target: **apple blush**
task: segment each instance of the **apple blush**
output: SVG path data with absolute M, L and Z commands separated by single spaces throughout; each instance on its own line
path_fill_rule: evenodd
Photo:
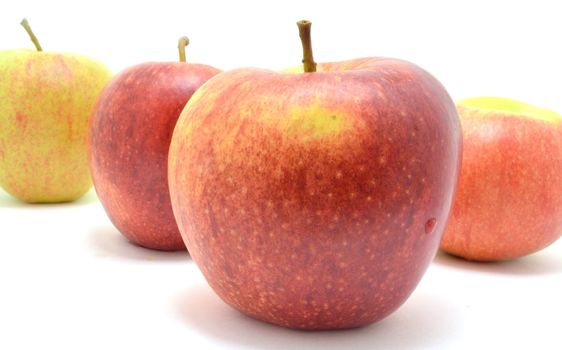
M 168 187 L 167 174 L 168 151 L 173 130 L 181 111 L 196 90 L 211 77 L 219 73 L 218 69 L 210 66 L 185 62 L 185 47 L 188 43 L 187 37 L 182 37 L 179 42 L 180 62 L 156 62 L 140 64 L 125 70 L 113 78 L 101 94 L 92 119 L 89 157 L 92 176 L 97 194 L 109 217 L 121 233 L 131 241 L 143 247 L 161 250 L 184 250 L 185 246 L 180 235 L 173 215 Z
M 363 58 L 315 65 L 311 49 L 310 22 L 301 20 L 298 24 L 303 45 L 304 73 L 291 74 L 251 68 L 229 71 L 213 77 L 195 93 L 182 112 L 173 134 L 169 155 L 169 183 L 173 209 L 181 233 L 193 259 L 214 291 L 228 304 L 249 316 L 278 325 L 300 329 L 337 329 L 363 326 L 384 318 L 398 308 L 414 290 L 437 251 L 449 214 L 460 168 L 462 135 L 455 105 L 441 84 L 428 73 L 415 65 L 401 60 L 385 58 Z

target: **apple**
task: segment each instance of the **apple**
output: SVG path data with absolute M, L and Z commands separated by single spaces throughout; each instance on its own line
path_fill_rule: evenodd
M 549 245 L 559 238 L 562 233 L 562 116 L 555 112 L 510 99 L 493 97 L 479 97 L 458 101 L 458 110 L 463 128 L 464 151 L 459 185 L 449 224 L 445 232 L 441 246 L 444 251 L 469 260 L 492 261 L 515 259 L 535 252 Z
M 460 167 L 462 137 L 455 105 L 441 84 L 427 72 L 408 62 L 386 58 L 367 58 L 315 65 L 310 44 L 310 21 L 299 23 L 304 53 L 304 73 L 292 74 L 249 68 L 222 73 L 211 79 L 198 90 L 182 112 L 173 134 L 169 155 L 169 183 L 173 209 L 181 234 L 192 257 L 215 292 L 227 303 L 249 316 L 281 326 L 302 329 L 332 329 L 358 327 L 382 319 L 400 306 L 413 291 L 436 253 L 449 213 Z
M 210 66 L 185 62 L 185 47 L 189 41 L 184 37 L 179 40 L 180 62 L 154 62 L 140 64 L 127 69 L 114 77 L 103 91 L 92 118 L 89 160 L 96 192 L 110 219 L 120 232 L 131 241 L 143 247 L 161 250 L 186 250 L 176 224 L 171 207 L 167 179 L 167 164 L 169 144 L 175 124 L 183 108 L 194 92 L 211 77 L 217 74 L 219 70 Z
M 44 52 L 25 18 L 21 23 L 28 32 L 38 50 L 10 50 L 0 51 L 0 184 L 7 192 L 23 201 L 32 203 L 43 202 L 63 202 L 75 200 L 88 191 L 92 186 L 87 157 L 87 138 L 89 130 L 89 120 L 99 94 L 111 76 L 111 72 L 102 64 L 82 55 Z

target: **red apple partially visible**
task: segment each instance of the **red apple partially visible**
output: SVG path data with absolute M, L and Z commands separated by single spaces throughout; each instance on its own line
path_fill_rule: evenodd
M 464 151 L 459 186 L 450 221 L 440 246 L 444 251 L 470 260 L 491 261 L 515 259 L 540 250 L 558 239 L 562 233 L 562 116 L 554 112 L 505 98 L 482 97 L 459 101 L 458 110 L 462 123 L 464 142 Z
M 454 104 L 441 84 L 425 71 L 410 63 L 394 59 L 368 58 L 318 65 L 317 73 L 310 48 L 309 22 L 299 22 L 305 55 L 305 73 L 286 74 L 260 69 L 240 69 L 220 74 L 204 84 L 185 107 L 174 131 L 169 156 L 169 182 L 173 208 L 180 230 L 193 259 L 217 294 L 228 304 L 252 317 L 287 327 L 305 329 L 330 329 L 363 326 L 387 316 L 404 302 L 417 285 L 437 250 L 449 213 L 460 167 L 461 131 Z
M 174 127 L 182 109 L 195 91 L 210 78 L 220 72 L 218 69 L 205 65 L 180 62 L 158 62 L 141 64 L 130 68 L 117 75 L 103 91 L 92 118 L 89 156 L 91 173 L 97 194 L 109 217 L 116 227 L 131 241 L 144 247 L 162 250 L 178 250 L 185 249 L 172 212 L 167 180 L 167 162 L 169 145 Z M 179 45 L 181 58 L 185 60 L 184 48 L 187 43 L 187 38 L 182 38 Z

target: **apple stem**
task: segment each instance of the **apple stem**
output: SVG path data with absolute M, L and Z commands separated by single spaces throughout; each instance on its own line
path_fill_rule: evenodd
M 43 50 L 37 38 L 34 34 L 26 18 L 23 18 L 21 22 L 20 23 L 24 28 L 28 34 L 31 40 L 35 46 L 38 52 L 39 51 L 43 51 Z
M 311 22 L 306 20 L 302 20 L 297 22 L 299 30 L 299 34 L 301 41 L 303 49 L 303 57 L 302 61 L 304 68 L 304 72 L 316 72 L 316 63 L 314 62 L 312 50 L 311 37 Z
M 178 40 L 179 60 L 181 62 L 186 62 L 186 58 L 185 49 L 188 44 L 189 44 L 189 40 L 187 36 L 183 36 Z

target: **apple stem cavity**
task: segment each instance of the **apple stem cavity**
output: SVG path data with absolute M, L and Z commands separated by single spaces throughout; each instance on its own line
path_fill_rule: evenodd
M 178 40 L 179 60 L 181 62 L 186 62 L 186 58 L 185 49 L 188 44 L 189 44 L 189 40 L 187 36 L 183 36 Z
M 302 61 L 304 68 L 304 72 L 316 72 L 316 63 L 314 62 L 312 49 L 311 36 L 311 22 L 307 20 L 302 20 L 297 22 L 297 25 L 299 29 L 299 34 L 301 41 L 303 49 L 303 57 Z
M 26 18 L 24 18 L 20 23 L 24 28 L 28 34 L 31 40 L 35 46 L 38 52 L 39 51 L 43 51 L 43 50 L 37 38 L 34 34 Z

